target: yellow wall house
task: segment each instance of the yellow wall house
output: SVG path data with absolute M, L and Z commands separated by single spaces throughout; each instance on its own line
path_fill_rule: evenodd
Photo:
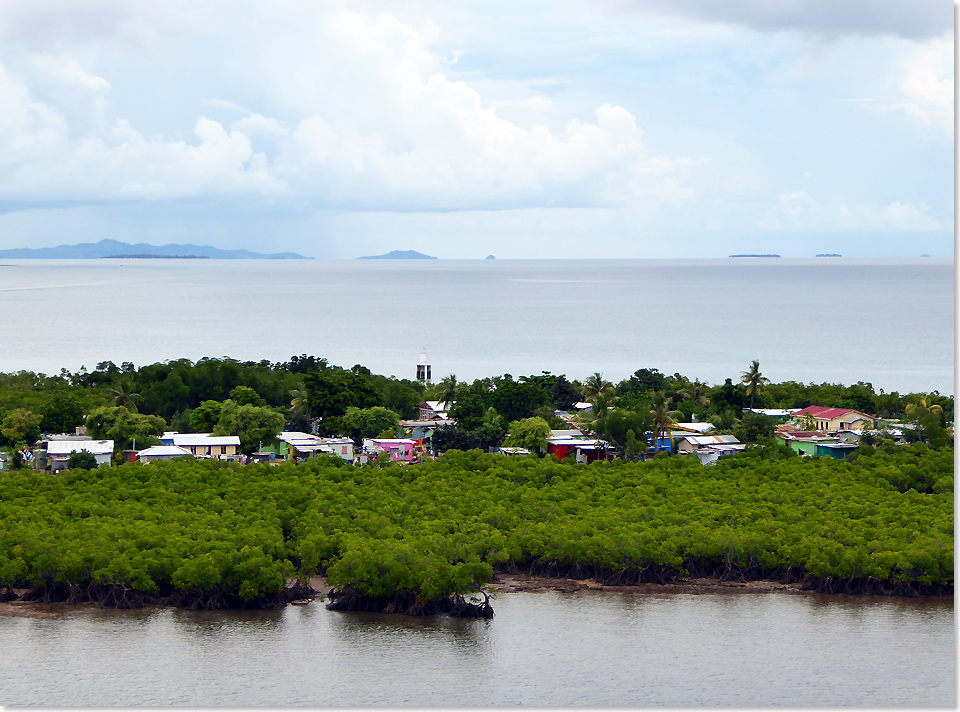
M 240 450 L 240 441 L 239 436 L 212 436 L 208 434 L 173 434 L 172 439 L 172 444 L 190 451 L 193 456 L 200 458 L 208 457 L 214 459 L 225 459 L 238 457 Z
M 816 424 L 816 430 L 829 433 L 850 430 L 860 430 L 874 427 L 874 417 L 852 409 L 832 408 L 817 406 L 808 406 L 794 415 L 794 423 L 802 425 L 806 422 L 812 422 Z

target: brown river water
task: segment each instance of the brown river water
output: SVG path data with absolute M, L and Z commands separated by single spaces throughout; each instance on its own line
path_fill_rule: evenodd
M 540 592 L 502 593 L 494 599 L 495 619 L 476 620 L 330 612 L 319 602 L 264 612 L 194 612 L 172 609 L 121 611 L 82 607 L 37 607 L 46 617 L 0 617 L 0 704 L 55 706 L 419 706 L 683 706 L 706 705 L 759 706 L 955 706 L 956 648 L 952 597 L 919 599 L 754 592 L 629 593 L 617 591 Z

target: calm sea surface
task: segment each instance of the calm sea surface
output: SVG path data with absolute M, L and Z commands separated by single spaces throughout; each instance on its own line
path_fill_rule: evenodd
M 614 382 L 645 366 L 721 384 L 759 358 L 764 374 L 776 381 L 871 383 L 886 390 L 954 392 L 954 261 L 929 259 L 909 261 L 852 260 L 287 262 L 128 260 L 70 261 L 13 261 L 0 268 L 0 308 L 4 335 L 0 371 L 31 370 L 52 373 L 109 360 L 142 365 L 168 359 L 213 356 L 278 361 L 306 352 L 345 366 L 361 363 L 380 373 L 412 378 L 420 349 L 427 346 L 437 379 L 453 372 L 462 380 L 510 372 L 517 376 L 548 370 L 578 379 L 598 370 Z M 952 599 L 923 600 L 780 594 L 701 594 L 645 595 L 588 592 L 576 594 L 506 594 L 497 598 L 492 622 L 334 613 L 317 604 L 271 612 L 200 613 L 175 610 L 120 611 L 73 608 L 50 620 L 0 618 L 0 704 L 68 705 L 323 706 L 368 705 L 464 706 L 477 705 L 783 705 L 954 706 L 955 638 Z
M 503 594 L 495 599 L 496 618 L 489 621 L 328 612 L 320 603 L 268 612 L 202 613 L 168 609 L 132 611 L 73 609 L 54 620 L 0 618 L 0 703 L 7 705 L 353 706 L 596 705 L 611 706 L 780 705 L 951 706 L 955 704 L 955 635 L 952 599 L 906 600 L 864 597 L 732 593 L 649 595 L 583 592 Z
M 144 365 L 168 359 L 230 356 L 243 360 L 281 361 L 306 352 L 342 366 L 362 363 L 375 372 L 413 379 L 420 350 L 427 347 L 436 380 L 451 373 L 463 380 L 508 373 L 518 376 L 547 370 L 580 379 L 598 370 L 615 383 L 643 366 L 716 383 L 739 376 L 755 358 L 773 381 L 854 383 L 863 379 L 885 390 L 954 392 L 954 268 L 952 259 L 880 260 L 818 259 L 460 261 L 246 261 L 130 260 L 7 260 L 0 269 L 0 307 L 4 337 L 0 371 L 30 370 L 53 374 L 108 360 Z

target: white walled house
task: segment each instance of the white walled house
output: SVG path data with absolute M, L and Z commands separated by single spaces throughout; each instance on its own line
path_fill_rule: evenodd
M 111 465 L 114 451 L 114 440 L 106 440 L 76 439 L 78 440 L 51 440 L 46 443 L 47 466 L 52 474 L 56 474 L 60 470 L 66 469 L 70 455 L 75 452 L 85 451 L 93 454 L 99 467 Z

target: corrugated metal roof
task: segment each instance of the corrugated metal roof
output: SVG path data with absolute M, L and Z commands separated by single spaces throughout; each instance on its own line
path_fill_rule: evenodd
M 159 445 L 148 448 L 137 453 L 137 457 L 165 457 L 182 456 L 191 455 L 190 451 L 177 446 L 165 445 Z
M 869 418 L 870 416 L 857 410 L 840 408 L 834 408 L 818 406 L 809 406 L 796 413 L 797 416 L 810 415 L 816 418 L 831 420 L 846 414 L 855 414 L 864 417 Z
M 220 446 L 231 445 L 240 446 L 240 441 L 239 436 L 214 436 L 202 434 L 178 434 L 173 436 L 174 445 L 182 447 L 209 446 Z
M 700 436 L 688 436 L 683 439 L 694 445 L 703 447 L 704 446 L 732 444 L 739 444 L 739 440 L 733 435 L 704 435 Z
M 319 444 L 321 441 L 320 437 L 309 434 L 295 431 L 284 431 L 279 435 L 279 439 L 284 442 L 294 446 L 309 444 Z
M 47 453 L 50 455 L 68 455 L 73 452 L 86 451 L 96 455 L 112 454 L 114 449 L 114 440 L 102 440 L 98 441 L 90 440 L 59 440 L 47 442 Z

